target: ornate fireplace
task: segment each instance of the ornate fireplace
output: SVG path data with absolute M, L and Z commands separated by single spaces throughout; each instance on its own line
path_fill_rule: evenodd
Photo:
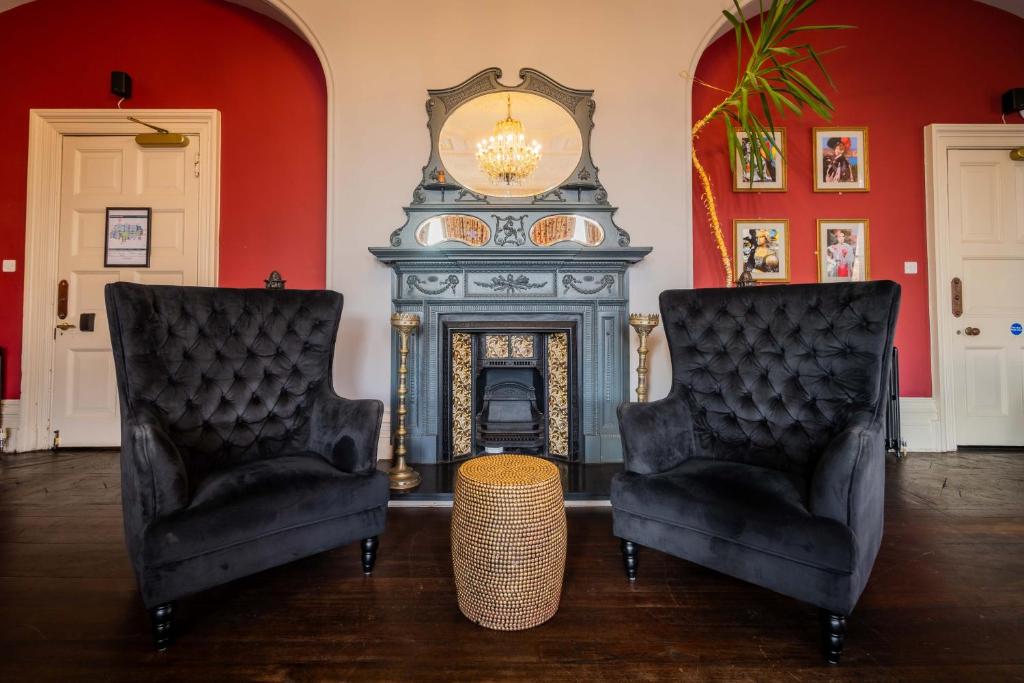
M 392 269 L 392 299 L 395 312 L 419 313 L 423 323 L 409 361 L 408 398 L 409 460 L 419 463 L 448 462 L 495 450 L 531 453 L 563 461 L 613 462 L 621 459 L 615 407 L 628 398 L 628 268 L 651 251 L 649 247 L 631 247 L 628 233 L 618 227 L 589 151 L 594 108 L 593 91 L 569 89 L 534 70 L 522 69 L 518 86 L 501 85 L 499 68 L 484 70 L 454 88 L 427 91 L 431 154 L 406 213 L 407 222 L 391 234 L 390 245 L 369 250 Z M 527 131 L 544 136 L 543 155 L 535 173 L 519 185 L 505 184 L 478 173 L 467 145 L 494 113 L 496 103 L 522 119 Z M 393 407 L 397 406 L 397 335 L 392 346 Z

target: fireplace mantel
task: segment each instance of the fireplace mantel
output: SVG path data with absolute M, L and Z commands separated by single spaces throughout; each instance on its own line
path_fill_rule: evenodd
M 450 461 L 444 430 L 451 376 L 450 337 L 455 331 L 492 327 L 513 330 L 565 329 L 570 348 L 573 401 L 578 407 L 572 441 L 578 445 L 569 459 L 587 463 L 620 461 L 622 456 L 616 417 L 617 404 L 628 400 L 629 382 L 628 270 L 651 251 L 651 247 L 631 247 L 629 234 L 614 222 L 615 207 L 610 204 L 589 151 L 594 109 L 593 91 L 568 88 L 532 69 L 520 70 L 521 83 L 510 87 L 500 83 L 501 71 L 492 67 L 451 88 L 428 91 L 427 108 L 432 151 L 406 212 L 406 222 L 390 234 L 389 246 L 371 247 L 369 252 L 390 268 L 393 311 L 418 314 L 423 320 L 409 359 L 407 414 L 409 460 L 418 464 Z M 493 95 L 548 101 L 544 107 L 578 127 L 579 159 L 569 175 L 558 185 L 529 196 L 492 195 L 461 185 L 445 164 L 445 150 L 452 147 L 447 132 L 441 145 L 446 120 L 463 105 Z M 398 336 L 392 342 L 392 407 L 397 407 Z
M 422 250 L 381 247 L 370 251 L 392 269 L 391 288 L 394 312 L 420 314 L 422 322 L 409 363 L 409 459 L 424 464 L 450 460 L 442 450 L 443 395 L 447 360 L 444 356 L 446 330 L 473 324 L 518 324 L 525 329 L 539 323 L 569 322 L 577 329 L 575 355 L 578 360 L 581 443 L 580 461 L 589 462 L 616 462 L 622 459 L 615 411 L 619 403 L 628 400 L 629 381 L 628 268 L 648 254 L 651 248 L 629 247 L 599 251 L 551 250 L 547 253 L 486 250 Z M 392 406 L 397 405 L 397 336 L 393 344 L 392 379 Z

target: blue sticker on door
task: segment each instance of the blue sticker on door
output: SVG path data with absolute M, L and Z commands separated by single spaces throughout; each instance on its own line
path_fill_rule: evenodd
M 1021 335 L 1024 330 L 1021 323 L 1017 322 L 1013 322 L 1010 327 L 1010 331 L 1012 335 L 1017 336 Z

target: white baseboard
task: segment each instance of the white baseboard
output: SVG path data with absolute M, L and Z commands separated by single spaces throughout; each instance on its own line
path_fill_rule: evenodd
M 907 450 L 915 452 L 938 452 L 942 450 L 941 446 L 940 427 L 937 402 L 931 397 L 900 397 L 901 435 L 906 444 Z
M 20 401 L 17 399 L 7 399 L 5 400 L 0 400 L 0 433 L 0 453 L 5 452 L 12 453 L 17 451 L 17 436 L 20 417 Z

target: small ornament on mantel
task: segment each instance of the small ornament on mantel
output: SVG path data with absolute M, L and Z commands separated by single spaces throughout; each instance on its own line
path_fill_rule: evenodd
M 274 270 L 270 274 L 268 278 L 264 280 L 266 289 L 285 289 L 286 280 L 283 279 L 278 271 Z

